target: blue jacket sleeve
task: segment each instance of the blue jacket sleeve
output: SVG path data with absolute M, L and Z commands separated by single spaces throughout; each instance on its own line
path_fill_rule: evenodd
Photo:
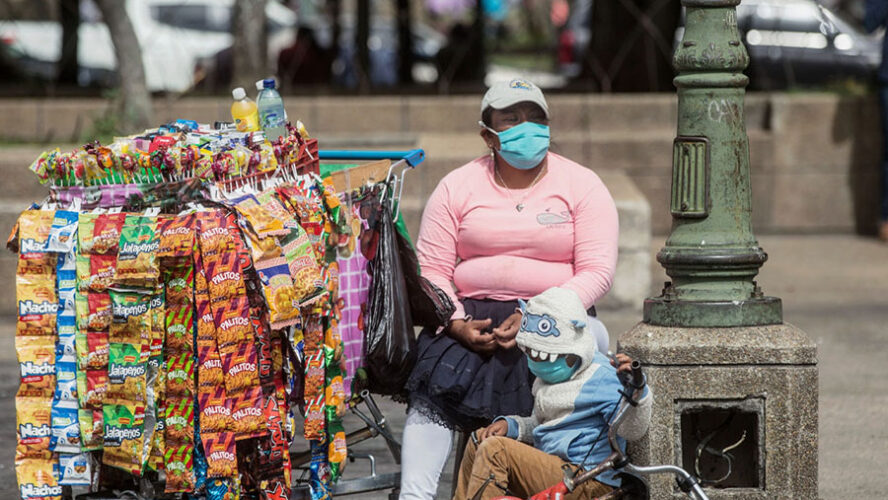
M 507 422 L 508 428 L 506 437 L 517 439 L 519 436 L 519 429 L 518 424 L 513 418 L 507 417 L 496 417 L 493 422 L 501 420 L 505 420 Z
M 888 20 L 888 0 L 866 0 L 865 5 L 864 27 L 868 32 L 872 32 L 880 27 L 885 25 Z

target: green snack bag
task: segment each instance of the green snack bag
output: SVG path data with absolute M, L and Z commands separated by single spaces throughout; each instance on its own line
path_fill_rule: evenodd
M 78 417 L 81 434 L 81 449 L 83 452 L 101 450 L 103 445 L 103 412 L 98 410 L 78 409 Z
M 149 288 L 154 287 L 158 281 L 159 273 L 159 268 L 156 257 L 160 244 L 159 236 L 156 230 L 157 222 L 155 217 L 128 215 L 126 219 L 120 235 L 116 277 L 118 283 Z
M 121 343 L 111 343 L 109 351 L 108 385 L 107 398 L 112 399 L 120 399 L 144 403 L 147 397 L 147 368 L 146 363 L 141 362 L 143 346 Z
M 110 292 L 112 304 L 112 312 L 113 316 L 108 339 L 113 343 L 124 343 L 136 345 L 148 345 L 151 335 L 151 312 L 150 308 L 152 295 L 144 291 L 113 289 Z
M 145 413 L 144 404 L 131 401 L 119 400 L 104 405 L 103 409 L 104 429 L 103 443 L 104 447 L 103 464 L 122 469 L 136 476 L 140 476 L 142 470 L 144 443 L 144 437 L 143 429 Z

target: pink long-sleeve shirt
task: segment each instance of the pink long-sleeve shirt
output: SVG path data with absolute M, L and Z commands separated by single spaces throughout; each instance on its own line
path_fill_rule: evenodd
M 528 299 L 554 286 L 561 286 L 575 291 L 588 308 L 609 291 L 613 279 L 618 255 L 618 219 L 615 204 L 606 187 L 594 172 L 559 155 L 549 152 L 547 173 L 530 189 L 509 191 L 495 183 L 494 163 L 490 156 L 481 157 L 449 173 L 438 185 L 429 199 L 424 211 L 416 247 L 423 276 L 448 293 L 457 306 L 453 319 L 465 318 L 465 312 L 457 298 L 484 298 L 498 300 Z M 525 205 L 522 211 L 515 210 L 519 201 Z

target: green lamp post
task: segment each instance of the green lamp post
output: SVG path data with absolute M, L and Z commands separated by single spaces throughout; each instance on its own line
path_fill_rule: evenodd
M 672 280 L 664 289 L 662 295 L 645 301 L 644 320 L 650 324 L 693 326 L 747 326 L 782 323 L 781 300 L 763 295 L 753 280 L 767 256 L 758 245 L 751 228 L 751 197 L 748 152 L 743 100 L 748 78 L 741 73 L 748 63 L 748 56 L 737 29 L 735 7 L 740 0 L 686 0 L 682 3 L 687 9 L 685 34 L 674 55 L 674 65 L 679 74 L 673 81 L 678 89 L 678 133 L 673 145 L 673 172 L 670 210 L 673 217 L 672 233 L 657 257 Z
M 817 415 L 818 395 L 816 347 L 804 332 L 783 321 L 781 299 L 764 296 L 754 280 L 768 256 L 759 246 L 752 231 L 750 173 L 744 111 L 744 91 L 749 79 L 742 74 L 749 58 L 739 36 L 735 8 L 741 0 L 681 0 L 686 10 L 686 30 L 674 56 L 678 94 L 677 134 L 672 150 L 673 168 L 670 207 L 673 223 L 669 238 L 657 257 L 671 279 L 660 296 L 645 299 L 643 321 L 619 337 L 619 348 L 644 363 L 654 399 L 648 436 L 629 446 L 632 460 L 644 464 L 676 463 L 699 476 L 712 500 L 817 498 Z M 650 480 L 651 499 L 673 499 L 682 496 L 672 478 L 656 477 Z

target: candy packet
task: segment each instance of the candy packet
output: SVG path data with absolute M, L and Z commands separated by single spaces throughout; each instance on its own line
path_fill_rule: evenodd
M 66 254 L 72 250 L 75 242 L 75 234 L 77 230 L 79 216 L 78 212 L 60 210 L 55 212 L 48 238 L 45 251 L 50 252 Z
M 140 476 L 142 468 L 142 456 L 144 445 L 143 425 L 145 408 L 143 403 L 121 400 L 105 403 L 103 410 L 104 430 L 103 441 L 104 452 L 102 460 L 105 465 L 122 469 L 136 476 Z
M 65 486 L 89 486 L 91 483 L 92 472 L 91 460 L 88 454 L 84 453 L 76 454 L 59 454 L 59 469 L 60 477 L 59 484 Z
M 49 448 L 53 451 L 59 453 L 79 453 L 81 449 L 80 427 L 79 426 L 77 405 L 76 401 L 64 400 L 53 401 L 51 412 L 51 434 Z
M 135 344 L 141 344 L 143 339 L 150 337 L 150 307 L 151 295 L 143 291 L 111 289 L 111 295 L 113 319 L 110 328 L 109 338 L 111 342 Z

